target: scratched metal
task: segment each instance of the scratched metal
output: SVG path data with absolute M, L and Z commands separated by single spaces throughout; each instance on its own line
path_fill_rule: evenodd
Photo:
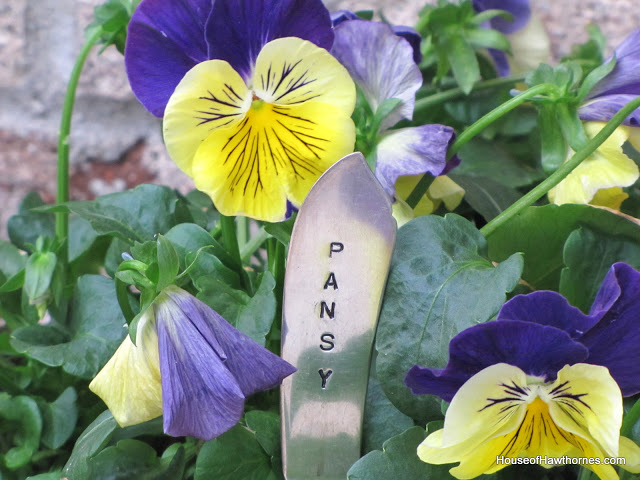
M 288 256 L 284 291 L 282 357 L 299 370 L 283 382 L 281 393 L 283 468 L 287 480 L 344 479 L 349 468 L 360 456 L 363 414 L 373 340 L 396 233 L 396 223 L 392 216 L 390 200 L 370 170 L 361 154 L 355 152 L 335 164 L 315 184 L 299 212 L 293 232 Z

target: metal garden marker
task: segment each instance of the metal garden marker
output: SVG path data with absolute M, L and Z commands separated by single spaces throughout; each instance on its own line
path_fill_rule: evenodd
M 348 469 L 360 456 L 363 413 L 368 379 L 368 371 L 377 319 L 395 238 L 396 224 L 391 214 L 391 201 L 374 176 L 360 153 L 354 153 L 344 158 L 324 173 L 311 190 L 300 211 L 293 231 L 286 269 L 283 315 L 282 357 L 299 370 L 283 382 L 281 393 L 283 464 L 286 480 L 331 479 L 345 480 Z

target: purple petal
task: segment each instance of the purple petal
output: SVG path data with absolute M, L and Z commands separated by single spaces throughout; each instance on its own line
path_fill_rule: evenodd
M 490 22 L 492 28 L 504 34 L 511 34 L 523 28 L 529 21 L 531 14 L 531 10 L 529 0 L 473 0 L 473 8 L 479 13 L 486 10 L 495 9 L 507 11 L 513 16 L 513 21 L 505 19 L 501 17 L 494 17 Z
M 297 370 L 290 364 L 261 346 L 229 324 L 226 320 L 205 304 L 185 292 L 176 289 L 167 292 L 189 321 L 197 325 L 199 330 L 208 338 L 213 338 L 220 346 L 220 350 L 225 353 L 224 365 L 231 372 L 244 395 L 248 396 L 259 391 L 269 389 L 280 385 L 283 379 Z
M 589 95 L 590 99 L 604 95 L 619 94 L 627 94 L 640 95 L 640 29 L 636 29 L 616 48 L 615 52 L 617 61 L 613 70 L 594 87 Z
M 587 358 L 588 352 L 584 346 L 570 338 L 566 332 L 553 327 L 515 320 L 506 322 L 494 321 L 468 328 L 452 339 L 449 346 L 450 355 L 448 364 L 444 370 L 424 368 L 416 366 L 411 369 L 405 379 L 406 385 L 416 394 L 429 394 L 436 395 L 449 402 L 463 383 L 482 369 L 497 363 L 506 363 L 522 369 L 526 374 L 545 378 L 548 381 L 554 380 L 558 371 L 566 365 L 582 362 Z
M 376 147 L 376 167 L 375 174 L 385 190 L 392 197 L 395 193 L 395 183 L 400 176 L 415 175 L 429 173 L 434 176 L 440 175 L 447 164 L 446 158 L 448 147 L 455 137 L 453 129 L 444 125 L 432 124 L 422 126 L 389 131 L 381 140 Z
M 244 395 L 234 376 L 226 367 L 220 355 L 220 345 L 209 334 L 202 320 L 194 322 L 185 318 L 174 309 L 162 304 L 157 309 L 156 314 L 158 330 L 160 366 L 162 383 L 163 419 L 165 433 L 175 436 L 192 436 L 205 440 L 210 440 L 230 429 L 240 420 L 244 410 Z
M 487 49 L 494 62 L 494 65 L 499 76 L 504 77 L 508 76 L 510 73 L 510 66 L 508 62 L 507 55 L 504 51 L 499 50 L 495 49 Z
M 243 78 L 248 79 L 252 72 L 255 60 L 263 46 L 271 40 L 284 37 L 297 37 L 311 42 L 322 48 L 329 50 L 333 42 L 333 33 L 329 12 L 320 0 L 225 0 L 215 0 L 212 11 L 206 26 L 206 37 L 209 47 L 208 54 L 210 59 L 221 59 L 227 61 Z
M 132 17 L 129 27 L 125 51 L 125 64 L 132 90 L 141 103 L 154 115 L 161 117 L 168 101 L 176 86 L 189 69 L 198 63 L 207 60 L 207 46 L 204 35 L 204 26 L 210 12 L 212 0 L 142 0 Z
M 345 21 L 335 29 L 335 40 L 331 53 L 344 65 L 363 92 L 374 113 L 384 100 L 395 98 L 402 101 L 385 119 L 380 126 L 380 133 L 403 119 L 412 119 L 415 100 L 415 94 L 422 84 L 422 76 L 413 59 L 413 50 L 407 41 L 396 36 L 390 26 L 377 22 L 359 20 Z
M 358 19 L 359 18 L 353 11 L 342 9 L 330 13 L 331 22 L 333 27 L 335 27 L 345 21 Z
M 505 321 L 514 320 L 539 324 L 554 327 L 565 331 L 573 338 L 577 339 L 599 321 L 599 317 L 586 315 L 577 308 L 570 305 L 562 295 L 551 291 L 539 291 L 524 295 L 518 295 L 505 303 L 498 314 L 497 321 Z
M 637 97 L 636 95 L 622 94 L 617 94 L 613 95 L 606 95 L 595 98 L 579 108 L 579 112 L 580 118 L 584 121 L 596 121 L 607 122 L 623 107 L 629 102 Z M 622 124 L 630 126 L 640 126 L 640 107 L 631 113 Z
M 394 33 L 398 36 L 403 38 L 408 41 L 411 46 L 413 50 L 413 59 L 416 64 L 420 64 L 423 58 L 421 50 L 421 44 L 422 38 L 420 34 L 413 27 L 407 26 L 393 26 L 392 29 Z
M 599 291 L 591 311 L 602 315 L 600 321 L 579 340 L 589 349 L 588 363 L 607 367 L 621 389 L 624 396 L 634 395 L 640 391 L 640 273 L 624 263 L 616 263 L 610 269 Z

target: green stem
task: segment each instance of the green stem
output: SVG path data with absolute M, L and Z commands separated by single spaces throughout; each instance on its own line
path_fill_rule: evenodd
M 240 250 L 240 255 L 243 262 L 248 261 L 253 255 L 271 235 L 262 227 Z
M 547 84 L 540 84 L 525 91 L 507 101 L 485 115 L 478 120 L 462 132 L 456 139 L 448 150 L 447 159 L 451 158 L 470 140 L 491 124 L 520 105 L 528 101 L 532 98 L 557 88 L 555 85 Z M 432 180 L 432 176 L 427 173 L 420 180 L 406 200 L 407 204 L 413 209 L 426 192 Z
M 632 433 L 633 428 L 638 421 L 640 417 L 640 399 L 635 402 L 635 403 L 625 416 L 622 425 L 620 434 L 621 436 L 630 437 Z
M 562 181 L 573 169 L 596 150 L 635 109 L 640 107 L 640 97 L 637 98 L 628 103 L 620 110 L 612 118 L 602 129 L 599 133 L 592 138 L 585 146 L 577 152 L 567 161 L 560 165 L 558 169 L 546 179 L 485 225 L 480 231 L 485 237 L 489 236 L 512 218 L 541 198 L 552 188 Z
M 285 246 L 280 242 L 273 238 L 274 243 L 269 250 L 270 258 L 269 257 L 270 272 L 274 275 L 275 283 L 274 293 L 276 297 L 276 310 L 274 320 L 268 338 L 274 340 L 274 332 L 281 329 L 284 284 L 285 266 Z M 277 335 L 278 341 L 272 341 L 269 345 L 270 350 L 279 355 L 280 351 L 279 335 Z
M 89 53 L 92 48 L 99 40 L 103 32 L 101 28 L 97 28 L 86 41 L 81 50 L 75 62 L 67 88 L 64 101 L 59 135 L 58 148 L 57 173 L 57 192 L 56 203 L 63 203 L 69 201 L 69 140 L 72 116 L 77 87 L 81 72 Z M 68 213 L 56 213 L 56 236 L 61 240 L 66 239 L 68 235 Z M 66 254 L 64 260 L 66 263 Z
M 450 100 L 467 96 L 460 87 L 447 90 L 420 99 L 415 102 L 415 112 L 423 111 Z M 525 76 L 513 76 L 511 77 L 507 77 L 497 78 L 476 83 L 473 87 L 473 92 L 515 84 L 524 81 Z
M 236 268 L 244 288 L 252 297 L 253 291 L 251 283 L 247 273 L 244 269 L 239 249 L 236 228 L 235 217 L 231 216 L 227 216 L 220 214 L 219 223 L 221 228 L 222 236 L 225 247 L 236 265 Z

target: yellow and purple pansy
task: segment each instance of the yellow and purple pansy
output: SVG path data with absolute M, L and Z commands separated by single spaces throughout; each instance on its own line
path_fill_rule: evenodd
M 556 204 L 573 203 L 590 203 L 619 209 L 621 204 L 628 196 L 622 189 L 635 183 L 640 175 L 637 164 L 623 152 L 623 145 L 627 141 L 640 151 L 640 108 L 632 113 L 596 151 L 579 165 L 559 184 L 549 191 L 549 200 Z M 640 28 L 631 33 L 615 50 L 616 63 L 612 71 L 594 86 L 584 104 L 578 110 L 588 138 L 595 136 L 610 119 L 628 102 L 640 95 Z
M 111 358 L 89 385 L 90 389 L 103 399 L 118 424 L 123 427 L 144 422 L 163 415 L 164 432 L 173 436 L 193 436 L 206 441 L 216 437 L 233 427 L 243 415 L 245 398 L 257 392 L 278 386 L 284 378 L 295 372 L 295 368 L 236 329 L 212 309 L 182 289 L 171 286 L 164 289 L 142 315 L 137 325 L 136 345 L 127 336 Z
M 244 215 L 267 221 L 283 221 L 291 205 L 299 207 L 314 182 L 328 167 L 354 149 L 355 129 L 351 116 L 355 103 L 355 87 L 346 69 L 329 54 L 334 37 L 329 13 L 320 0 L 178 0 L 143 0 L 132 17 L 125 52 L 125 62 L 132 89 L 143 105 L 154 115 L 163 116 L 163 134 L 169 154 L 175 163 L 194 180 L 196 187 L 209 195 L 220 212 L 226 215 Z
M 444 370 L 413 366 L 404 381 L 415 394 L 435 394 L 450 403 L 445 417 L 444 428 L 429 435 L 417 450 L 422 461 L 435 464 L 460 463 L 449 472 L 457 478 L 468 479 L 495 472 L 507 466 L 510 462 L 497 462 L 497 457 L 583 457 L 600 459 L 600 464 L 586 465 L 603 480 L 618 479 L 614 468 L 604 463 L 605 458 L 624 457 L 627 463 L 622 467 L 634 473 L 640 473 L 640 449 L 633 441 L 620 435 L 623 412 L 622 398 L 640 392 L 640 273 L 622 262 L 612 266 L 596 296 L 589 314 L 584 314 L 555 292 L 541 291 L 514 297 L 503 306 L 496 320 L 468 328 L 452 339 L 449 346 L 449 362 Z

